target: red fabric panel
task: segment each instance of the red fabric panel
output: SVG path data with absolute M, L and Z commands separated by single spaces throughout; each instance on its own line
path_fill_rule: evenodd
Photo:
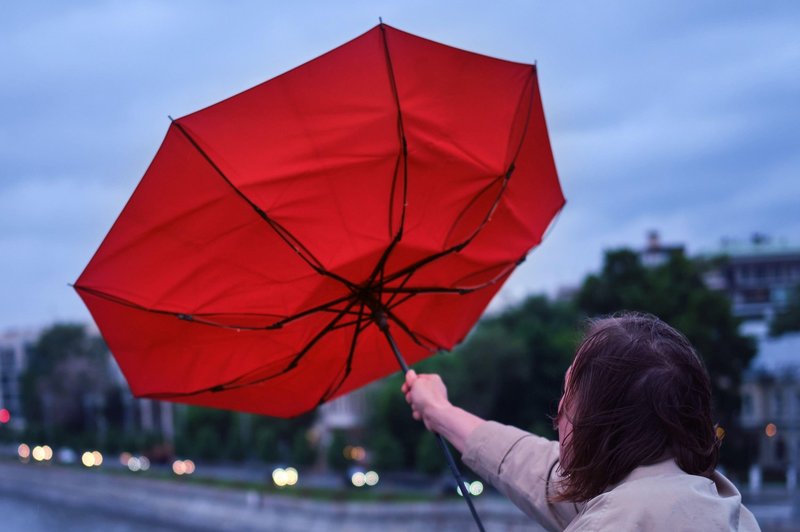
M 389 74 L 379 30 L 374 30 L 304 65 L 231 98 L 181 119 L 181 123 L 242 192 L 294 235 L 331 271 L 390 242 L 388 214 L 392 180 L 401 145 L 397 125 L 398 115 L 390 87 Z M 325 228 L 325 236 L 320 235 L 320 228 Z

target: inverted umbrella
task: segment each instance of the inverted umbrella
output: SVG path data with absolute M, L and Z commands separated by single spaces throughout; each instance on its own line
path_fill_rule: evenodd
M 387 351 L 387 338 L 402 365 L 416 362 L 463 339 L 507 277 L 536 244 L 564 202 L 551 153 L 534 66 L 495 59 L 445 46 L 381 24 L 359 37 L 287 73 L 171 123 L 163 143 L 130 200 L 75 285 L 99 327 L 135 395 L 282 417 L 294 416 L 397 370 L 397 362 Z

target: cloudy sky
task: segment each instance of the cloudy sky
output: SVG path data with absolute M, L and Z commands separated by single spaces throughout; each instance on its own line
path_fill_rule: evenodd
M 0 329 L 44 325 L 55 320 L 90 321 L 90 316 L 68 284 L 79 275 L 135 187 L 163 138 L 170 116 L 181 116 L 278 74 L 360 34 L 376 24 L 379 16 L 395 27 L 451 45 L 507 59 L 538 64 L 542 93 L 554 150 L 568 204 L 544 244 L 518 270 L 498 297 L 500 302 L 574 283 L 599 266 L 604 248 L 642 245 L 646 231 L 657 228 L 667 242 L 684 242 L 691 253 L 716 247 L 722 237 L 745 238 L 757 230 L 800 245 L 800 4 L 796 2 L 640 2 L 636 1 L 396 2 L 218 2 L 188 1 L 150 2 L 14 2 L 3 7 L 0 24 Z

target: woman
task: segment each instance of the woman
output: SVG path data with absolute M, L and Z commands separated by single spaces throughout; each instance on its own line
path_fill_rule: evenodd
M 560 442 L 553 442 L 518 429 L 482 419 L 449 403 L 445 387 L 438 375 L 418 375 L 409 370 L 402 389 L 416 419 L 422 420 L 427 428 L 444 436 L 461 452 L 463 461 L 549 530 L 665 530 L 760 530 L 753 516 L 741 503 L 741 496 L 733 484 L 716 471 L 719 443 L 711 417 L 711 390 L 708 374 L 688 340 L 673 328 L 651 315 L 626 314 L 593 321 L 567 372 L 556 421 Z

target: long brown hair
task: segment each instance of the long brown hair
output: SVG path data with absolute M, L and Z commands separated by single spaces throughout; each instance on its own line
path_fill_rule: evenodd
M 717 464 L 719 443 L 711 416 L 711 388 L 708 374 L 692 346 L 682 334 L 652 315 L 626 313 L 593 321 L 577 350 L 558 416 L 570 414 L 573 432 L 565 437 L 560 467 L 564 480 L 554 500 L 586 501 L 602 493 L 625 478 L 633 469 L 671 457 L 685 473 L 710 477 Z

